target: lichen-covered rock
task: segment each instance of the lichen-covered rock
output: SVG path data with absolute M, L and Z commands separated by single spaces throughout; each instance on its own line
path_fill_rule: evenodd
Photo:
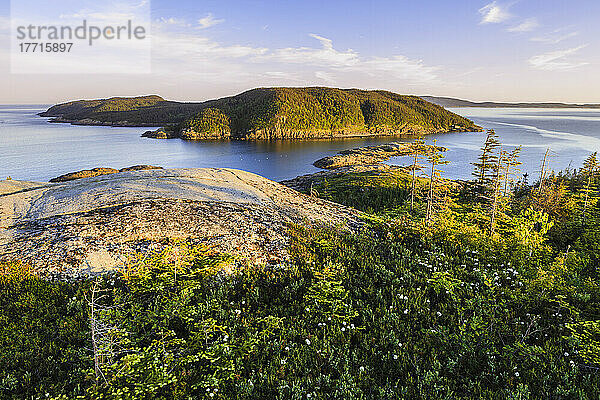
M 120 169 L 119 172 L 137 171 L 144 170 L 163 169 L 162 167 L 149 165 L 136 165 L 134 166 L 128 167 Z
M 138 165 L 134 166 L 128 167 L 118 170 L 113 168 L 99 167 L 88 170 L 83 170 L 62 175 L 56 178 L 51 179 L 50 182 L 53 183 L 65 182 L 73 180 L 93 177 L 98 176 L 130 171 L 141 170 L 158 169 L 162 169 L 162 167 L 153 166 L 149 165 Z
M 299 193 L 282 185 L 251 173 L 229 169 L 168 169 L 123 172 L 44 186 L 0 197 L 0 260 L 16 259 L 32 264 L 39 272 L 75 275 L 96 273 L 121 267 L 139 253 L 160 250 L 167 239 L 179 239 L 207 245 L 236 256 L 239 264 L 283 263 L 288 257 L 288 227 L 290 223 L 323 225 L 351 229 L 361 225 L 360 213 L 352 209 Z
M 91 169 L 79 171 L 65 174 L 55 178 L 51 179 L 50 182 L 55 183 L 64 182 L 79 179 L 98 176 L 102 175 L 113 174 L 119 172 L 119 170 L 113 168 L 99 167 Z

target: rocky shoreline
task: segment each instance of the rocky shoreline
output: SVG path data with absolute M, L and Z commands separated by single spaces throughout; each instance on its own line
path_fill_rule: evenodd
M 409 138 L 438 133 L 448 133 L 461 132 L 457 129 L 449 129 L 445 130 L 435 129 L 428 129 L 418 126 L 411 126 L 408 125 L 395 128 L 383 127 L 374 127 L 369 129 L 359 128 L 350 128 L 334 130 L 298 130 L 300 131 L 287 130 L 267 129 L 250 132 L 240 136 L 232 134 L 231 132 L 199 132 L 189 129 L 178 131 L 171 127 L 165 127 L 144 132 L 141 136 L 156 139 L 170 139 L 179 138 L 185 140 L 291 140 L 354 138 L 371 137 Z
M 59 116 L 54 116 L 45 112 L 37 114 L 42 117 L 52 118 L 47 122 L 54 123 L 62 123 L 74 125 L 87 126 L 94 126 L 117 127 L 154 127 L 161 124 L 145 123 L 135 123 L 127 121 L 108 122 L 104 121 L 100 121 L 88 118 L 80 119 L 69 119 Z

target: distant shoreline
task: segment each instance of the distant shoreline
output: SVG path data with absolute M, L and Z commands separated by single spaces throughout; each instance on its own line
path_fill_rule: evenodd
M 432 96 L 419 96 L 423 99 L 437 105 L 447 108 L 528 108 L 551 109 L 600 109 L 600 104 L 589 103 L 587 104 L 579 104 L 555 102 L 518 102 L 514 103 L 508 102 L 475 102 L 455 98 Z

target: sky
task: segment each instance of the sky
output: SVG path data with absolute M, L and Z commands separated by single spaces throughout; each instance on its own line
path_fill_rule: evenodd
M 273 1 L 243 0 L 197 1 L 149 0 L 151 27 L 150 69 L 126 73 L 112 73 L 113 61 L 97 62 L 98 69 L 92 73 L 13 73 L 10 68 L 11 6 L 9 0 L 0 0 L 0 104 L 51 104 L 70 100 L 155 94 L 171 100 L 199 101 L 231 95 L 256 87 L 281 86 L 320 86 L 388 90 L 404 94 L 447 96 L 477 101 L 548 101 L 600 103 L 600 0 L 515 0 L 511 1 L 469 0 L 335 0 Z M 120 7 L 117 0 L 104 1 L 106 17 Z M 74 2 L 71 16 L 82 16 L 86 10 L 78 10 Z M 49 3 L 57 8 L 61 1 Z

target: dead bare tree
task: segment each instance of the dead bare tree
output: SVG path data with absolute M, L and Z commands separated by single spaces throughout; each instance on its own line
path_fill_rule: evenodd
M 547 170 L 548 158 L 550 150 L 550 148 L 547 148 L 544 155 L 542 162 L 540 173 L 539 184 L 539 186 L 538 190 L 540 194 L 543 193 L 544 185 L 545 180 L 547 176 Z
M 593 183 L 600 167 L 597 156 L 597 152 L 593 152 L 584 162 L 583 167 L 583 174 L 586 179 L 586 183 L 583 189 L 584 197 L 584 202 L 582 214 L 582 223 L 585 224 L 586 220 L 586 216 L 590 198 L 590 195 L 594 195 L 595 191 L 593 188 Z
M 514 148 L 510 153 L 506 153 L 505 161 L 504 182 L 503 196 L 506 197 L 508 192 L 508 186 L 514 181 L 510 178 L 515 175 L 519 172 L 518 166 L 522 164 L 518 159 L 522 148 L 521 146 Z
M 421 168 L 420 160 L 421 160 L 424 154 L 425 144 L 424 140 L 421 138 L 416 139 L 411 148 L 411 154 L 413 157 L 413 162 L 411 166 L 411 174 L 412 172 L 411 181 L 411 194 L 410 211 L 412 212 L 414 209 L 414 203 L 416 195 L 416 182 L 417 180 L 416 175 L 417 169 Z
M 500 191 L 500 187 L 502 182 L 503 163 L 505 162 L 506 152 L 503 151 L 501 146 L 500 149 L 499 155 L 497 158 L 496 165 L 493 166 L 494 172 L 493 184 L 492 201 L 491 213 L 489 230 L 491 235 L 493 235 L 495 229 L 496 217 L 498 207 Z
M 549 180 L 548 177 L 549 173 L 548 169 L 549 161 L 549 157 L 551 156 L 551 152 L 550 148 L 547 148 L 544 154 L 541 165 L 540 171 L 539 184 L 537 189 L 532 192 L 533 196 L 532 200 L 534 205 L 539 209 L 543 209 L 547 203 L 548 191 L 547 185 Z M 552 181 L 549 182 L 552 184 Z
M 435 209 L 436 200 L 439 200 L 439 192 L 445 191 L 447 188 L 443 183 L 441 175 L 442 171 L 438 167 L 449 162 L 445 160 L 441 150 L 437 145 L 437 141 L 433 140 L 433 145 L 428 151 L 427 161 L 429 162 L 431 166 L 428 178 L 429 183 L 428 187 L 425 223 L 428 224 L 432 221 Z
M 96 384 L 100 383 L 105 384 L 108 382 L 103 368 L 107 365 L 113 364 L 117 356 L 125 351 L 122 345 L 123 331 L 115 324 L 111 322 L 110 315 L 116 307 L 103 304 L 109 296 L 110 289 L 101 289 L 99 277 L 95 281 L 88 294 L 85 295 L 85 299 L 89 308 L 89 316 L 94 367 L 96 378 Z

